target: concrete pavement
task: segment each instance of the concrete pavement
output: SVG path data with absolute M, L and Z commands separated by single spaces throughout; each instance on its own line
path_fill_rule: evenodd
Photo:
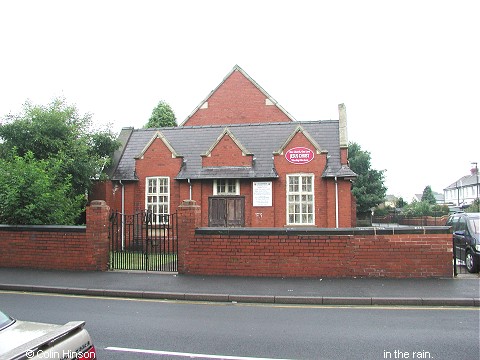
M 452 279 L 395 279 L 373 278 L 324 278 L 310 279 L 204 276 L 183 275 L 148 272 L 75 272 L 0 268 L 0 290 L 117 297 L 199 301 L 272 303 L 283 304 L 350 305 L 402 305 L 425 306 L 465 306 L 480 307 L 480 277 L 476 275 L 465 275 Z

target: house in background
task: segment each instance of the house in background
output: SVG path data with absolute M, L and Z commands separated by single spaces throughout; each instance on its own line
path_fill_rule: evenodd
M 444 194 L 439 193 L 434 191 L 432 191 L 434 197 L 437 205 L 441 205 L 445 204 L 445 201 Z M 413 201 L 419 202 L 422 201 L 423 193 L 421 194 L 415 194 L 412 200 Z
M 479 196 L 479 189 L 480 185 L 479 180 L 478 168 L 472 169 L 470 174 L 462 177 L 444 189 L 445 201 L 447 203 L 453 204 L 455 206 L 462 207 L 466 207 L 472 204 Z
M 396 196 L 392 195 L 386 195 L 383 204 L 382 204 L 379 205 L 380 208 L 395 208 L 397 203 L 398 199 Z
M 217 87 L 197 107 L 179 127 L 151 129 L 123 128 L 118 138 L 123 146 L 115 153 L 112 165 L 108 171 L 109 181 L 98 184 L 90 199 L 104 199 L 112 209 L 131 214 L 148 209 L 158 216 L 173 213 L 184 199 L 195 200 L 201 211 L 201 226 L 224 227 L 242 226 L 249 227 L 281 227 L 302 226 L 327 228 L 356 226 L 355 201 L 351 191 L 351 181 L 357 176 L 348 166 L 348 144 L 346 110 L 343 104 L 339 105 L 339 120 L 311 121 L 305 122 L 297 121 L 285 110 L 239 66 L 235 66 Z

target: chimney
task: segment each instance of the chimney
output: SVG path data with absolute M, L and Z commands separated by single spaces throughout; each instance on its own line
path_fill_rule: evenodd
M 338 105 L 339 115 L 339 133 L 340 147 L 347 148 L 348 148 L 348 144 L 347 125 L 347 121 L 346 108 L 344 104 L 343 103 Z

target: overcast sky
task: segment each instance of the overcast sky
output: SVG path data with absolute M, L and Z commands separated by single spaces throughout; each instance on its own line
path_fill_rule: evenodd
M 237 63 L 297 120 L 319 120 L 338 119 L 337 104 L 346 103 L 349 141 L 357 143 L 371 153 L 373 169 L 385 170 L 387 193 L 403 197 L 409 201 L 429 184 L 437 193 L 470 171 L 472 162 L 480 162 L 480 20 L 480 0 L 356 1 L 278 1 L 247 0 L 239 1 L 117 1 L 29 1 L 17 0 L 0 2 L 0 115 L 18 114 L 27 98 L 35 104 L 48 104 L 54 97 L 63 96 L 83 113 L 91 113 L 95 121 L 102 124 L 111 123 L 116 134 L 125 126 L 143 127 L 159 100 L 168 101 L 181 123 Z

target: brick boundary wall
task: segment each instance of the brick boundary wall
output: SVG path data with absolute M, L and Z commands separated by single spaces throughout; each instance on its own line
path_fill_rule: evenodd
M 258 276 L 269 277 L 373 277 L 396 278 L 424 278 L 453 277 L 452 255 L 452 235 L 447 227 L 363 228 L 327 229 L 204 228 L 194 228 L 198 222 L 198 207 L 191 203 L 179 208 L 179 218 L 183 222 L 179 227 L 179 246 L 182 250 L 179 254 L 179 273 L 202 275 Z
M 38 225 L 34 226 L 20 225 L 15 226 L 7 225 L 0 225 L 0 267 L 62 270 L 103 271 L 108 270 L 109 250 L 108 230 L 109 208 L 104 201 L 92 201 L 87 210 L 87 226 L 66 226 Z

